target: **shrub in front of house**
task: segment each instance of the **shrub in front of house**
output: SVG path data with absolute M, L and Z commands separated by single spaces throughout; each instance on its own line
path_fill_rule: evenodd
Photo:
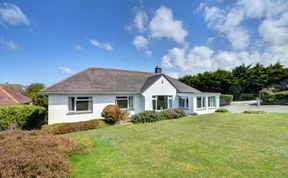
M 107 125 L 104 120 L 96 119 L 94 120 L 86 121 L 71 123 L 64 123 L 48 125 L 45 125 L 42 127 L 42 131 L 45 131 L 54 134 L 65 134 L 73 132 L 89 130 L 99 128 L 104 127 Z
M 12 106 L 0 106 L 0 130 L 4 130 L 16 128 L 28 129 L 41 128 L 41 124 L 42 125 L 46 123 L 46 119 L 47 113 L 46 109 L 43 107 L 31 105 L 14 105 Z
M 227 94 L 221 94 L 220 97 L 220 106 L 230 105 L 233 100 L 233 95 Z
M 186 114 L 182 109 L 174 108 L 172 109 L 168 109 L 161 111 L 161 115 L 166 119 L 175 119 L 180 118 L 186 116 Z
M 245 111 L 242 113 L 247 114 L 264 114 L 268 112 L 263 111 L 256 111 L 248 110 L 250 111 Z
M 216 112 L 225 113 L 230 112 L 226 109 L 224 108 L 220 108 L 215 111 Z
M 120 110 L 118 106 L 116 105 L 107 105 L 103 110 L 101 113 L 101 116 L 104 117 L 107 122 L 115 124 L 114 123 L 120 122 L 119 121 L 127 119 L 129 115 L 127 111 L 125 110 Z
M 70 169 L 69 164 L 65 157 L 72 153 L 79 151 L 76 142 L 67 137 L 60 137 L 40 131 L 23 131 L 17 130 L 15 131 L 5 131 L 0 133 L 0 151 L 1 155 L 0 164 L 0 177 L 49 177 L 53 178 L 68 177 L 70 176 Z
M 138 123 L 153 122 L 160 121 L 165 119 L 161 113 L 160 112 L 152 111 L 145 111 L 141 112 L 132 116 L 132 122 L 137 124 Z

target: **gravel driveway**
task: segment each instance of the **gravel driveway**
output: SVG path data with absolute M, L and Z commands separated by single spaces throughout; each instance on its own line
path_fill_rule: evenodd
M 256 101 L 252 100 L 254 101 L 246 101 L 232 102 L 232 104 L 227 106 L 223 106 L 220 108 L 225 108 L 229 110 L 230 112 L 235 113 L 239 113 L 248 110 L 260 111 L 273 112 L 288 112 L 288 106 L 278 105 L 264 105 L 258 106 L 256 105 Z

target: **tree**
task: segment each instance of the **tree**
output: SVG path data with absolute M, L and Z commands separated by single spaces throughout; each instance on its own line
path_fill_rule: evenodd
M 23 94 L 28 97 L 31 98 L 34 105 L 41 106 L 47 108 L 48 108 L 48 100 L 47 96 L 40 93 L 41 90 L 45 88 L 45 85 L 42 83 L 33 83 L 28 86 Z

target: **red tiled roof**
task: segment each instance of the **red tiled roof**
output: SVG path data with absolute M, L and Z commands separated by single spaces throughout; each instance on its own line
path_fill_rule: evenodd
M 31 99 L 21 94 L 8 89 L 5 87 L 0 85 L 0 105 L 8 105 L 19 104 L 23 104 L 30 103 L 31 101 Z

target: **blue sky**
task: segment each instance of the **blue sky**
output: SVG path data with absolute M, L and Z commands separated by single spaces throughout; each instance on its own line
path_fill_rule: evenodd
M 15 0 L 11 1 L 0 1 L 0 60 L 1 64 L 0 77 L 0 83 L 22 83 L 26 85 L 35 82 L 42 82 L 49 85 L 90 66 L 98 67 L 148 71 L 153 71 L 156 65 L 162 66 L 164 71 L 174 77 L 206 71 L 212 71 L 219 68 L 228 69 L 241 64 L 254 64 L 259 62 L 265 65 L 279 61 L 284 65 L 288 66 L 288 6 L 285 0 L 274 1 L 266 0 L 249 0 L 227 1 L 222 0 L 192 1 L 187 0 L 163 1 L 88 1 L 48 0 L 50 1 Z

